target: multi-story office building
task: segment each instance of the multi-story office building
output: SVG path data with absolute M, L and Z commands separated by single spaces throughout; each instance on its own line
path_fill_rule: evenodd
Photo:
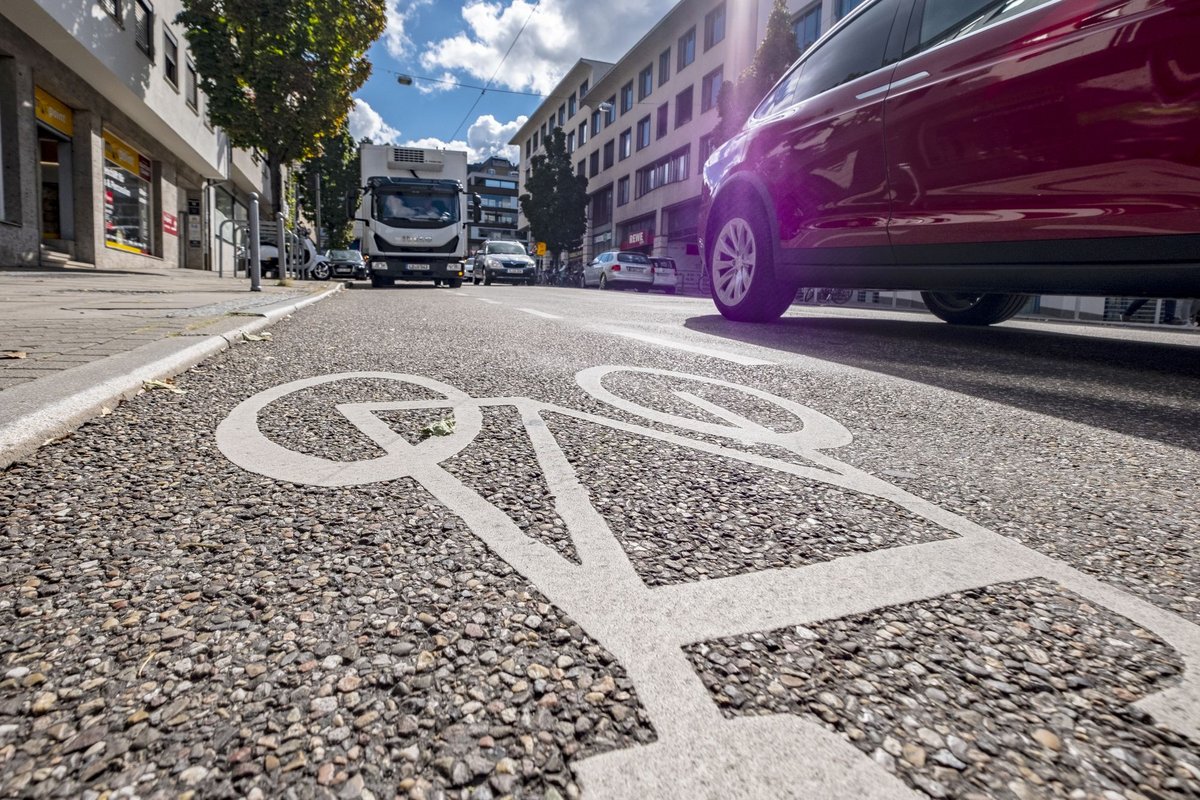
M 700 169 L 713 148 L 712 132 L 718 120 L 717 99 L 723 81 L 735 81 L 752 60 L 763 35 L 771 8 L 770 0 L 730 3 L 725 0 L 682 0 L 615 64 L 579 60 L 510 142 L 521 149 L 521 182 L 528 178 L 530 157 L 544 151 L 546 137 L 561 126 L 578 173 L 589 177 L 589 224 L 580 258 L 588 260 L 604 250 L 617 248 L 673 257 L 680 269 L 684 289 L 696 287 L 700 272 L 697 226 L 701 188 Z M 794 0 L 793 30 L 803 48 L 862 0 Z
M 518 167 L 506 159 L 498 156 L 494 156 L 486 160 L 469 166 L 468 179 L 468 190 L 481 197 L 481 221 L 470 226 L 469 243 L 469 252 L 474 252 L 485 240 L 494 239 L 517 240 L 518 196 Z
M 246 219 L 246 193 L 265 189 L 264 163 L 250 153 L 232 149 L 222 132 L 207 123 L 206 104 L 182 29 L 173 22 L 181 7 L 180 0 L 5 0 L 0 6 L 0 264 L 36 264 L 52 255 L 110 268 L 172 267 L 215 268 L 220 255 L 227 266 L 232 264 L 232 246 L 217 249 L 219 233 L 232 240 L 232 226 L 220 224 L 227 219 Z

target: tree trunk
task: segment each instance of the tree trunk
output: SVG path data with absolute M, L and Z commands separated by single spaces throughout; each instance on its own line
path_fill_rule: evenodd
M 271 203 L 271 212 L 270 219 L 274 220 L 276 216 L 282 209 L 283 196 L 282 173 L 280 160 L 275 154 L 268 154 L 268 160 Z

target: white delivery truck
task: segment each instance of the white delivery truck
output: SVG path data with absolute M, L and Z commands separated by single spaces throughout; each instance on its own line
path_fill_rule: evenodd
M 444 283 L 453 288 L 461 286 L 463 278 L 462 262 L 468 250 L 468 222 L 478 220 L 480 198 L 467 192 L 468 153 L 462 151 L 363 144 L 360 151 L 362 185 L 358 194 L 347 201 L 355 206 L 356 229 L 373 287 L 388 286 L 399 280 Z

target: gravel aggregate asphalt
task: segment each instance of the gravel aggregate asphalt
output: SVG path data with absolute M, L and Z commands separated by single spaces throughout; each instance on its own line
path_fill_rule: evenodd
M 731 715 L 792 713 L 818 719 L 914 788 L 933 798 L 1200 798 L 1200 756 L 1192 742 L 1156 726 L 1128 704 L 1175 681 L 1182 667 L 1175 654 L 1151 633 L 1040 580 L 992 587 L 800 628 L 781 629 L 690 646 L 689 655 L 719 704 Z
M 635 424 L 669 430 L 583 393 L 574 374 L 600 364 L 640 366 L 720 378 L 798 401 L 845 424 L 855 441 L 826 453 L 1192 620 L 1200 622 L 1200 521 L 1195 514 L 1200 457 L 1185 435 L 1172 444 L 1159 432 L 1188 416 L 1173 387 L 1144 430 L 1105 415 L 1071 418 L 1074 369 L 1049 333 L 1043 381 L 1070 378 L 1045 413 L 935 377 L 976 364 L 1005 368 L 976 334 L 939 326 L 883 337 L 867 318 L 806 342 L 783 327 L 725 326 L 690 300 L 522 288 L 345 292 L 275 326 L 272 340 L 239 345 L 175 380 L 186 394 L 149 390 L 0 474 L 0 797 L 108 797 L 569 798 L 588 795 L 571 770 L 580 759 L 657 740 L 637 687 L 608 650 L 470 532 L 459 518 L 408 478 L 330 489 L 275 481 L 235 467 L 217 448 L 213 429 L 250 395 L 299 378 L 357 370 L 429 375 L 477 397 L 527 397 Z M 1175 798 L 1200 796 L 1200 746 L 1156 725 L 1129 704 L 1179 680 L 1179 656 L 1149 633 L 1042 580 L 995 586 L 811 625 L 705 642 L 686 651 L 726 715 L 784 713 L 819 720 L 920 792 L 933 797 Z M 548 412 L 543 416 L 644 582 L 660 588 L 943 541 L 955 534 L 881 500 Z M 480 436 L 442 466 L 571 564 L 579 560 L 519 418 L 511 407 L 485 408 Z M 344 461 L 374 458 L 380 450 L 333 409 L 337 403 L 431 398 L 429 390 L 395 381 L 358 379 L 299 391 L 264 408 L 258 424 L 268 439 L 298 452 Z M 736 390 L 625 372 L 605 378 L 606 388 L 645 405 L 700 420 L 707 414 L 673 394 L 684 389 L 776 430 L 795 429 L 793 417 Z M 780 364 L 748 366 L 599 333 L 580 323 L 591 319 L 680 338 L 716 331 L 733 351 L 742 339 L 778 348 Z M 931 361 L 911 382 L 803 356 L 806 347 L 841 359 L 858 336 L 874 362 L 907 362 L 924 337 Z M 379 414 L 410 442 L 447 411 L 430 409 Z M 670 429 L 694 439 L 800 462 L 779 448 Z M 544 309 L 568 320 L 536 318 L 473 297 Z M 1123 368 L 1132 395 L 1144 399 L 1135 360 Z M 1121 385 L 1109 375 L 1102 396 L 1121 400 Z

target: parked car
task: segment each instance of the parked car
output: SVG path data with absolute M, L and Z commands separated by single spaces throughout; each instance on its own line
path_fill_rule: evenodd
M 765 97 L 742 129 L 710 156 L 703 170 L 701 248 L 720 313 L 737 321 L 769 321 L 783 314 L 799 286 L 919 290 L 932 313 L 951 323 L 985 325 L 1009 319 L 1032 293 L 1194 297 L 1200 295 L 1200 148 L 1200 2 L 1178 0 L 867 0 L 810 48 Z
M 471 280 L 476 285 L 482 281 L 486 286 L 496 281 L 508 281 L 533 285 L 536 279 L 536 267 L 534 259 L 528 256 L 523 245 L 518 242 L 506 240 L 487 240 L 482 245 L 476 255 Z
M 469 257 L 464 259 L 460 262 L 460 266 L 463 273 L 463 282 L 473 282 L 474 254 Z
M 332 249 L 325 252 L 326 262 L 314 268 L 314 277 L 324 280 L 334 277 L 348 277 L 354 279 L 366 279 L 368 275 L 367 266 L 360 252 L 356 250 L 342 249 Z
M 603 290 L 629 287 L 633 287 L 646 293 L 653 286 L 655 270 L 650 258 L 643 254 L 635 252 L 613 250 L 601 253 L 591 262 L 583 267 L 582 287 L 597 286 Z
M 668 294 L 676 294 L 677 278 L 678 273 L 675 261 L 671 258 L 661 257 L 651 257 L 653 279 L 652 288 L 657 290 L 661 289 Z

